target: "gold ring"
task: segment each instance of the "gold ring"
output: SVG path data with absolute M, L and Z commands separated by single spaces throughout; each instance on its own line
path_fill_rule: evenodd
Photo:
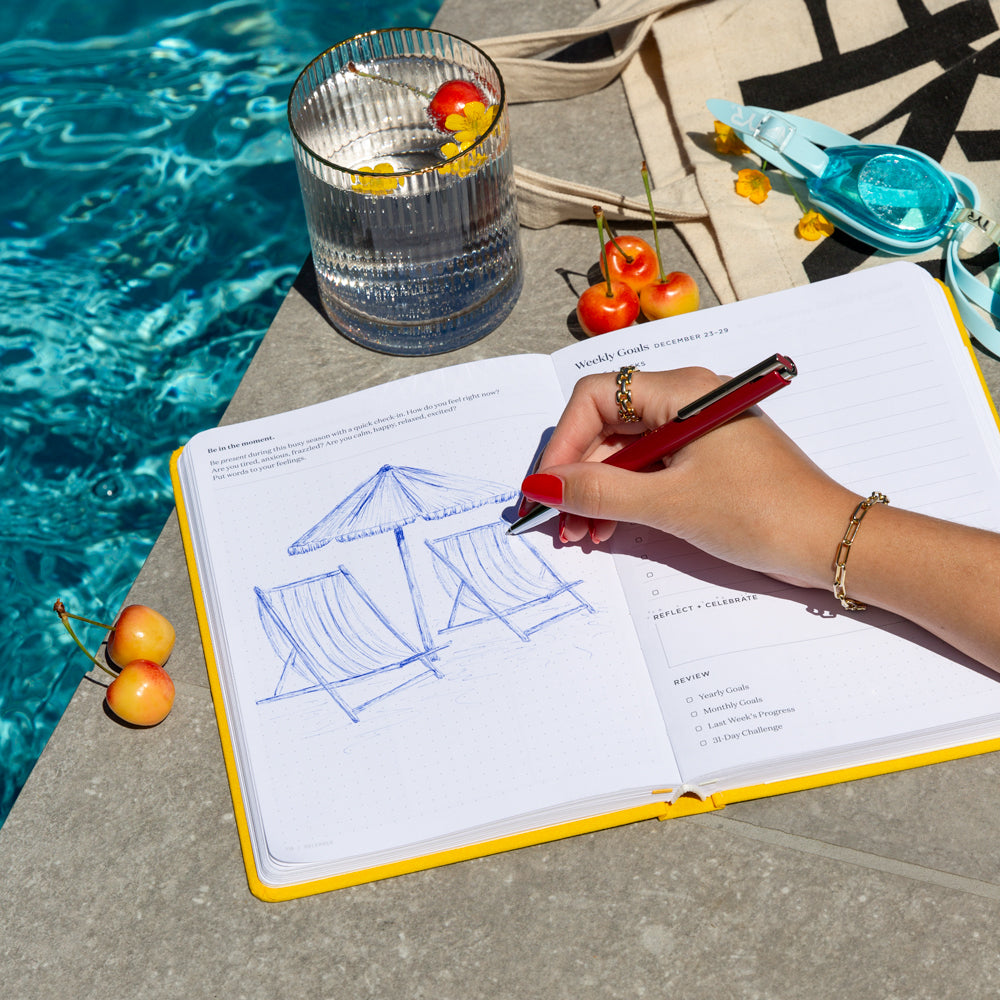
M 631 382 L 632 376 L 636 369 L 635 365 L 627 365 L 620 368 L 616 376 L 617 389 L 615 397 L 618 407 L 618 417 L 621 422 L 637 422 L 641 419 L 635 412 L 632 405 Z

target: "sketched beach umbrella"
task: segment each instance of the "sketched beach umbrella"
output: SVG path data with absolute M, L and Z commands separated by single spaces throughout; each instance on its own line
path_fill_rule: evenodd
M 419 468 L 384 465 L 370 478 L 355 489 L 323 518 L 289 547 L 289 555 L 308 553 L 322 547 L 331 541 L 344 542 L 389 532 L 394 533 L 413 603 L 420 634 L 426 648 L 432 647 L 432 640 L 403 529 L 405 525 L 421 520 L 439 519 L 497 502 L 514 499 L 517 493 L 505 485 L 472 478 L 435 472 Z

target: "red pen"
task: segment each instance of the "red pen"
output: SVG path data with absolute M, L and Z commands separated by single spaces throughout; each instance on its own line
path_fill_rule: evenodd
M 775 354 L 679 410 L 674 420 L 648 432 L 604 460 L 605 464 L 632 471 L 641 471 L 732 419 L 788 384 L 797 373 L 795 363 L 785 355 Z M 559 510 L 538 504 L 511 525 L 507 534 L 518 534 L 557 515 Z

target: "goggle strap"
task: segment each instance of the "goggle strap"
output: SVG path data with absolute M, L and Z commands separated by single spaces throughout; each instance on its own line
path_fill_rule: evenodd
M 955 226 L 968 225 L 977 230 L 987 239 L 1000 247 L 1000 223 L 990 218 L 977 208 L 971 208 L 963 207 L 958 210 L 951 220 L 950 224 Z
M 952 292 L 956 306 L 970 336 L 995 357 L 1000 358 L 1000 333 L 995 324 L 996 317 L 1000 314 L 1000 296 L 973 276 L 959 258 L 960 233 L 956 233 L 947 243 L 945 257 L 945 281 Z M 987 321 L 975 309 L 983 310 L 993 318 L 994 322 Z
M 723 99 L 709 99 L 706 104 L 714 117 L 733 128 L 747 146 L 769 164 L 798 179 L 821 176 L 829 159 L 819 146 L 856 145 L 858 141 L 832 128 L 799 116 L 777 113 L 768 109 L 739 105 Z

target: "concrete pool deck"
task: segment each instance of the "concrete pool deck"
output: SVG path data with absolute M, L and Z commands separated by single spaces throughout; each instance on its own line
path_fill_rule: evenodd
M 673 996 L 687 1000 L 869 1000 L 994 997 L 1000 987 L 998 827 L 1000 812 L 1000 758 L 995 754 L 744 804 L 705 816 L 639 824 L 286 903 L 261 903 L 248 892 L 176 518 L 172 515 L 128 597 L 163 610 L 177 626 L 179 639 L 169 667 L 178 687 L 175 709 L 161 727 L 136 732 L 112 723 L 102 710 L 102 688 L 82 682 L 0 834 L 0 977 L 6 997 L 33 998 L 434 998 L 440 1000 Z M 442 359 L 392 359 L 355 348 L 332 331 L 313 304 L 308 266 L 284 302 L 224 418 L 227 423 L 305 404 L 443 364 L 501 354 L 553 350 L 571 341 L 567 321 L 597 246 L 592 225 L 570 224 L 523 234 L 527 265 L 525 289 L 512 316 L 487 340 Z M 513 108 L 516 157 L 524 166 L 613 187 L 623 167 L 643 157 L 618 83 L 559 106 L 557 128 L 549 104 Z M 549 0 L 545 3 L 448 0 L 436 23 L 471 39 L 574 23 L 593 8 L 589 0 Z M 695 269 L 683 245 L 668 231 L 666 253 L 676 268 Z M 1000 400 L 1000 364 L 979 356 L 993 397 Z M 614 123 L 614 144 L 601 140 L 592 123 Z

